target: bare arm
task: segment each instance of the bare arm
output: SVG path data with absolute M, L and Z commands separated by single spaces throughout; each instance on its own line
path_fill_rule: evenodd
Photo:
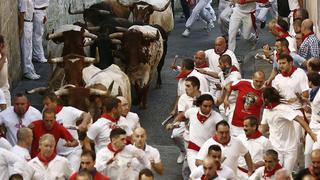
M 70 147 L 75 147 L 79 145 L 78 141 L 75 139 L 71 140 L 73 141 L 67 141 L 65 145 L 65 146 Z
M 270 75 L 268 79 L 265 83 L 267 85 L 271 85 L 272 80 L 273 80 L 278 73 L 278 70 L 276 68 L 272 68 L 271 74 Z
M 92 150 L 91 145 L 92 144 L 95 142 L 89 138 L 88 137 L 87 135 L 83 141 L 83 144 L 82 145 L 84 150 Z
M 248 169 L 248 174 L 247 172 L 248 176 L 251 176 L 253 172 L 253 164 L 251 156 L 249 152 L 244 155 L 244 156 Z
M 268 125 L 266 124 L 261 124 L 259 128 L 259 131 L 263 134 L 267 133 L 268 131 Z
M 315 133 L 313 132 L 312 131 L 308 125 L 303 118 L 304 117 L 298 116 L 294 119 L 294 120 L 298 122 L 309 135 L 310 135 L 314 142 L 318 141 L 317 140 L 317 137 Z
M 174 116 L 177 112 L 178 103 L 180 96 L 177 95 L 174 103 L 174 106 L 171 112 L 170 111 L 170 115 L 173 115 Z
M 151 165 L 154 171 L 161 175 L 163 175 L 164 169 L 162 162 L 157 163 L 151 162 Z
M 83 112 L 80 117 L 77 121 L 81 121 L 81 123 L 78 127 L 79 131 L 82 132 L 86 132 L 89 124 L 91 123 L 92 118 L 90 114 L 90 113 Z

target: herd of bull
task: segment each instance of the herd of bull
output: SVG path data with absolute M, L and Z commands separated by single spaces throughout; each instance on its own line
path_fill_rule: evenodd
M 141 107 L 146 108 L 146 99 L 149 86 L 156 70 L 158 71 L 157 86 L 161 86 L 161 80 L 160 73 L 166 56 L 168 35 L 173 28 L 174 23 L 172 10 L 170 4 L 170 0 L 162 1 L 124 0 L 108 0 L 93 5 L 82 10 L 72 10 L 73 8 L 69 5 L 69 14 L 83 14 L 84 23 L 77 22 L 72 25 L 64 25 L 51 34 L 47 35 L 47 39 L 52 41 L 57 44 L 63 43 L 63 49 L 61 53 L 61 57 L 49 58 L 49 62 L 56 65 L 49 83 L 49 87 L 43 87 L 32 89 L 27 93 L 45 93 L 49 91 L 53 91 L 58 95 L 65 98 L 66 104 L 87 111 L 95 111 L 100 108 L 96 108 L 95 97 L 100 96 L 116 96 L 120 95 L 126 97 L 131 103 L 131 87 L 134 87 L 138 103 Z M 91 112 L 94 114 L 100 114 L 97 112 Z M 85 49 L 89 49 L 88 54 Z

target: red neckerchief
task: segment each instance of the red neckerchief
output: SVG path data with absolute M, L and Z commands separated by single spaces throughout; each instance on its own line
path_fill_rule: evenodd
M 230 69 L 230 72 L 229 73 L 237 71 L 238 72 L 239 71 L 237 67 L 236 66 L 232 66 Z
M 273 176 L 276 172 L 277 171 L 283 167 L 278 163 L 277 163 L 275 168 L 273 170 L 269 171 L 265 168 L 264 171 L 263 178 L 269 177 Z
M 224 146 L 228 145 L 231 139 L 231 136 L 229 139 L 226 143 L 222 143 L 219 139 L 218 141 L 218 137 L 215 135 L 214 134 L 213 138 L 215 141 L 223 145 Z
M 257 130 L 255 133 L 248 135 L 246 135 L 246 136 L 248 140 L 252 139 L 256 139 L 262 136 L 262 133 L 261 132 Z
M 115 156 L 124 149 L 114 150 L 111 143 L 110 142 L 107 146 L 107 147 L 110 151 L 114 153 L 114 157 Z
M 316 179 L 320 179 L 320 176 L 319 178 L 320 175 L 318 175 L 315 173 L 314 168 L 311 164 L 308 168 L 308 170 L 312 176 L 316 178 Z
M 207 115 L 203 115 L 199 112 L 201 111 L 198 111 L 197 116 L 197 118 L 202 124 L 210 117 L 211 113 L 210 113 Z
M 57 105 L 57 106 L 55 110 L 56 115 L 57 114 L 62 110 L 63 106 L 61 105 Z
M 182 78 L 186 78 L 192 71 L 193 70 L 188 70 L 190 71 L 180 72 L 176 77 L 177 81 L 178 80 Z
M 281 103 L 279 102 L 275 103 L 271 103 L 270 105 L 266 105 L 265 108 L 266 109 L 272 109 Z
M 293 74 L 295 70 L 296 70 L 298 69 L 294 66 L 292 66 L 291 70 L 288 72 L 281 72 L 281 74 L 285 77 L 289 77 Z
M 40 161 L 46 166 L 48 166 L 48 165 L 50 162 L 51 161 L 56 157 L 56 153 L 54 151 L 51 156 L 47 158 L 41 156 L 41 155 L 39 152 L 37 156 Z
M 280 25 L 276 24 L 275 26 L 275 30 L 278 32 L 282 32 L 283 34 L 278 36 L 277 40 L 278 39 L 280 39 L 285 38 L 289 36 L 290 36 L 288 32 L 283 29 Z
M 208 68 L 209 67 L 208 63 L 205 63 L 203 64 L 195 67 L 198 68 Z
M 120 118 L 116 119 L 112 117 L 112 116 L 107 113 L 104 113 L 100 116 L 107 119 L 115 123 L 117 123 L 118 122 Z
M 315 34 L 313 33 L 315 32 L 311 32 L 303 36 L 303 41 L 302 42 L 311 35 Z
M 211 180 L 215 178 L 216 177 L 218 176 L 216 176 L 211 179 L 207 179 L 204 174 L 203 176 L 202 174 L 201 179 L 202 180 Z

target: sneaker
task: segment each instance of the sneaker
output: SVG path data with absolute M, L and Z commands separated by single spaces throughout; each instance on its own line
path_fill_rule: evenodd
M 206 27 L 207 32 L 210 32 L 215 26 L 212 20 L 210 23 L 207 23 L 207 29 Z
M 183 162 L 185 158 L 185 153 L 180 152 L 180 153 L 177 159 L 177 163 L 179 164 L 183 163 Z
M 39 75 L 35 73 L 28 73 L 24 75 L 24 77 L 31 80 L 35 80 L 40 79 L 40 75 Z
M 185 30 L 182 34 L 183 37 L 188 37 L 190 34 L 190 30 L 188 28 L 186 29 Z

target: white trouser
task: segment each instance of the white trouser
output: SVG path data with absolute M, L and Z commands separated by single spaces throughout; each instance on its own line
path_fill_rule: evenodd
M 280 164 L 282 164 L 282 166 L 290 172 L 292 172 L 297 159 L 297 149 L 294 150 L 280 151 L 275 150 L 279 153 L 278 154 Z
M 172 131 L 172 133 L 171 137 L 173 140 L 176 146 L 179 148 L 181 154 L 182 153 L 186 153 L 185 143 L 184 136 L 183 136 L 186 129 L 185 123 L 183 122 L 181 122 L 178 128 L 174 128 Z
M 210 23 L 213 19 L 213 18 L 210 13 L 211 12 L 205 12 L 208 10 L 205 8 L 210 1 L 211 0 L 199 0 L 199 1 L 196 5 L 192 11 L 192 12 L 185 25 L 189 29 L 196 20 L 198 16 L 198 15 L 208 23 Z
M 68 159 L 69 164 L 70 164 L 72 169 L 74 170 L 72 171 L 79 171 L 81 159 L 82 149 L 79 147 L 75 147 L 75 148 L 72 152 L 67 155 L 60 155 Z
M 228 106 L 230 107 L 226 109 L 225 112 L 227 119 L 228 123 L 231 125 L 232 120 L 235 108 L 236 103 L 235 105 L 235 103 L 232 103 Z
M 214 9 L 212 7 L 210 2 L 206 5 L 205 10 L 206 8 L 206 12 L 210 13 L 211 17 L 212 17 L 212 21 L 216 21 L 216 15 Z
M 42 39 L 44 31 L 44 27 L 43 20 L 46 15 L 46 10 L 35 10 L 34 14 L 33 31 L 33 35 L 32 39 L 33 43 L 33 59 L 40 61 L 45 59 L 44 52 L 42 44 Z
M 229 34 L 228 38 L 229 38 L 228 44 L 228 48 L 232 51 L 234 52 L 236 47 L 236 36 L 239 29 L 242 23 L 242 34 L 244 39 L 254 39 L 254 35 L 251 33 L 253 29 L 252 19 L 251 18 L 251 14 L 249 13 L 243 13 L 239 12 L 235 7 L 233 10 L 233 12 L 230 18 L 230 22 L 228 34 Z
M 239 127 L 232 125 L 230 125 L 230 127 L 231 135 L 235 137 L 239 136 L 240 134 L 244 134 L 245 132 L 244 133 L 244 128 L 243 127 Z
M 33 74 L 35 73 L 35 69 L 33 64 L 32 61 L 32 41 L 33 27 L 33 23 L 31 22 L 24 22 L 23 34 L 22 35 L 20 44 L 21 46 L 21 54 L 23 73 L 25 74 L 29 73 Z
M 229 1 L 223 0 L 219 0 L 218 11 L 219 15 L 219 17 L 222 12 L 222 10 L 223 12 L 225 8 L 229 7 L 230 3 Z
M 257 5 L 256 18 L 257 20 L 261 22 L 265 22 L 267 17 L 266 17 L 269 10 L 269 8 L 263 7 L 259 7 L 261 6 Z
M 230 18 L 232 14 L 233 10 L 233 7 L 232 9 L 228 3 L 226 7 L 225 5 L 225 9 L 220 13 L 218 22 L 220 25 L 220 29 L 222 34 L 224 35 L 228 35 L 229 26 L 230 22 Z
M 191 149 L 187 149 L 187 160 L 189 168 L 191 172 L 192 173 L 197 167 L 195 164 L 196 158 L 198 151 L 193 150 Z

